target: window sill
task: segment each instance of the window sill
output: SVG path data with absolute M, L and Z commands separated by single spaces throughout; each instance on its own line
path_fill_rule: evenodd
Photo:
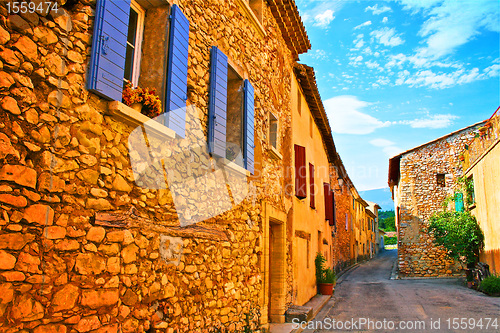
M 231 171 L 235 171 L 241 174 L 248 176 L 248 177 L 251 176 L 251 173 L 247 170 L 239 165 L 226 159 L 223 159 L 223 163 L 225 167 L 230 169 Z
M 153 133 L 162 137 L 173 139 L 176 137 L 175 131 L 161 124 L 153 119 L 146 116 L 138 112 L 124 104 L 118 101 L 112 101 L 108 103 L 108 110 L 110 115 L 119 120 L 133 127 L 142 126 L 146 126 L 148 133 Z
M 275 147 L 269 144 L 268 147 L 269 152 L 271 157 L 278 160 L 282 160 L 283 158 L 283 157 Z
M 242 8 L 245 14 L 254 26 L 258 32 L 263 36 L 261 37 L 266 37 L 267 35 L 262 24 L 256 16 L 246 0 L 237 0 L 238 5 Z

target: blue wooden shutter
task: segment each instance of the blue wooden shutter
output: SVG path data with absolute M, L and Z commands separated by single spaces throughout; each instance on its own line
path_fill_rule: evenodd
M 254 150 L 255 146 L 254 141 L 254 88 L 248 80 L 244 80 L 244 108 L 243 131 L 244 129 L 243 138 L 243 156 L 245 164 L 245 168 L 253 174 L 254 172 Z
M 87 84 L 88 90 L 110 100 L 122 100 L 122 95 L 124 72 L 128 27 L 130 8 L 130 0 L 98 0 L 96 6 L 96 13 L 93 34 L 92 49 L 88 79 Z
M 165 98 L 166 125 L 177 133 L 180 137 L 185 138 L 187 89 L 188 61 L 189 33 L 189 21 L 177 5 L 173 5 L 171 15 L 170 31 L 168 55 L 166 91 Z
M 228 57 L 221 51 L 217 47 L 213 46 L 211 52 L 210 90 L 209 98 L 208 129 L 208 138 L 209 150 L 212 155 L 223 157 L 226 158 L 226 130 L 227 108 Z
M 464 210 L 464 204 L 463 197 L 463 193 L 455 193 L 454 202 L 455 200 L 455 211 L 458 212 L 463 212 Z

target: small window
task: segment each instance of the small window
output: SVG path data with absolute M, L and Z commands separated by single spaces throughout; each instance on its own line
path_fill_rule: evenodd
M 129 22 L 128 27 L 127 42 L 125 62 L 124 79 L 130 81 L 133 86 L 137 86 L 139 79 L 141 55 L 141 48 L 143 36 L 145 12 L 143 8 L 134 1 L 132 1 L 130 7 Z
M 269 143 L 276 149 L 278 149 L 278 121 L 276 117 L 271 113 L 269 113 Z
M 436 176 L 437 184 L 440 187 L 445 187 L 446 185 L 445 174 L 440 174 L 439 172 Z
M 302 103 L 301 104 L 302 100 L 302 97 L 300 88 L 297 88 L 297 108 L 299 115 L 301 115 Z
M 311 114 L 309 124 L 310 137 L 312 138 L 313 136 L 313 124 L 314 122 Z
M 474 180 L 472 174 L 469 178 L 468 176 L 466 187 L 467 185 L 468 199 L 468 203 L 473 204 L 475 203 L 475 197 Z
M 345 213 L 345 230 L 348 230 L 348 213 Z

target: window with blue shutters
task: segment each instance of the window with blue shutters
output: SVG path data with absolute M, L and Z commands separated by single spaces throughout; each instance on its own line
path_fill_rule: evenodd
M 161 117 L 166 125 L 175 131 L 179 136 L 184 137 L 185 131 L 187 88 L 187 70 L 189 35 L 189 21 L 177 5 L 169 6 L 166 1 L 164 6 L 143 8 L 134 1 L 126 0 L 97 0 L 92 49 L 87 85 L 89 91 L 93 92 L 108 100 L 122 100 L 122 93 L 125 79 L 131 81 L 133 85 L 155 90 L 162 100 L 165 116 Z
M 228 63 L 228 58 L 221 50 L 214 46 L 211 51 L 210 91 L 209 100 L 208 129 L 208 142 L 210 151 L 213 156 L 226 159 L 239 165 L 254 174 L 254 89 L 249 80 L 244 80 Z

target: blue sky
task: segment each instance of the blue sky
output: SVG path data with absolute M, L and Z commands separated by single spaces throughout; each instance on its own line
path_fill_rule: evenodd
M 350 176 L 359 191 L 387 187 L 388 159 L 401 152 L 490 117 L 500 103 L 499 81 L 500 67 L 500 2 L 496 0 L 429 0 L 353 1 L 296 0 L 313 48 L 301 56 L 299 61 L 315 68 L 319 88 L 332 128 L 336 145 Z

